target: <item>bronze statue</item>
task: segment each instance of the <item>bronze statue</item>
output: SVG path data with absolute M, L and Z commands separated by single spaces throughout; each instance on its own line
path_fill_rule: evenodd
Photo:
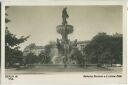
M 66 19 L 70 17 L 68 16 L 67 12 L 67 8 L 64 8 L 62 12 L 62 17 L 63 21 L 62 24 L 64 25 L 68 24 L 67 23 Z

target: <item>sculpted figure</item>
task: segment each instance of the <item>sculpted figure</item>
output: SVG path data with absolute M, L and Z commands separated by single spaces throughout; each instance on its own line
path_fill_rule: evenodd
M 65 19 L 69 18 L 68 14 L 67 13 L 67 8 L 64 8 L 62 12 L 62 17 L 63 21 L 62 24 L 65 25 L 67 24 L 67 20 Z

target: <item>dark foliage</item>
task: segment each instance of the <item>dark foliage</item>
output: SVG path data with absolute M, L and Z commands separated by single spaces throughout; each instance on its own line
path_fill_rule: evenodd
M 19 50 L 20 47 L 18 45 L 26 41 L 27 39 L 28 37 L 29 39 L 29 36 L 25 37 L 21 36 L 23 37 L 17 38 L 16 35 L 12 34 L 8 29 L 6 29 L 5 34 L 5 53 L 6 59 L 5 57 L 6 62 L 6 66 L 12 67 L 10 66 L 12 66 L 16 63 L 18 63 L 22 61 L 23 54 L 22 51 Z
M 30 53 L 26 56 L 25 57 L 25 64 L 30 65 L 31 65 L 38 62 L 38 60 L 37 56 L 32 53 Z
M 112 64 L 110 65 L 115 64 L 122 64 L 122 34 L 119 34 L 117 33 L 113 35 L 108 35 L 105 33 L 100 33 L 96 35 L 84 49 L 84 51 L 89 62 L 93 63 L 102 64 Z

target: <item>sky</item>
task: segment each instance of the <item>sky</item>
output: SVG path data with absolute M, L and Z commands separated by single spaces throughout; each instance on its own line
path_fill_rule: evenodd
M 30 35 L 30 38 L 26 41 L 24 43 L 20 44 L 21 50 L 22 50 L 27 46 L 32 43 L 35 43 L 36 45 L 43 46 L 47 44 L 51 41 L 56 41 L 57 38 L 61 39 L 61 35 L 56 32 L 56 26 L 61 24 L 62 22 L 62 11 L 65 6 L 12 6 L 6 10 L 8 17 L 8 18 L 12 21 L 5 25 L 7 25 L 9 30 L 18 37 L 22 36 L 26 36 Z M 123 30 L 122 25 L 122 7 L 117 5 L 118 6 L 109 6 L 105 5 L 107 6 L 66 6 L 69 17 L 67 20 L 68 22 L 68 24 L 73 25 L 74 29 L 74 32 L 67 37 L 72 41 L 76 39 L 79 41 L 91 40 L 97 33 L 102 32 L 106 32 L 107 34 L 122 33 Z

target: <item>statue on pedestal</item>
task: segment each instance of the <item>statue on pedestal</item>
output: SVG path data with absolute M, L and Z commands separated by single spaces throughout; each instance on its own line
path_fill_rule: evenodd
M 67 11 L 67 8 L 64 8 L 62 12 L 62 18 L 63 20 L 62 25 L 66 25 L 67 24 L 67 20 L 65 19 L 69 18 Z

